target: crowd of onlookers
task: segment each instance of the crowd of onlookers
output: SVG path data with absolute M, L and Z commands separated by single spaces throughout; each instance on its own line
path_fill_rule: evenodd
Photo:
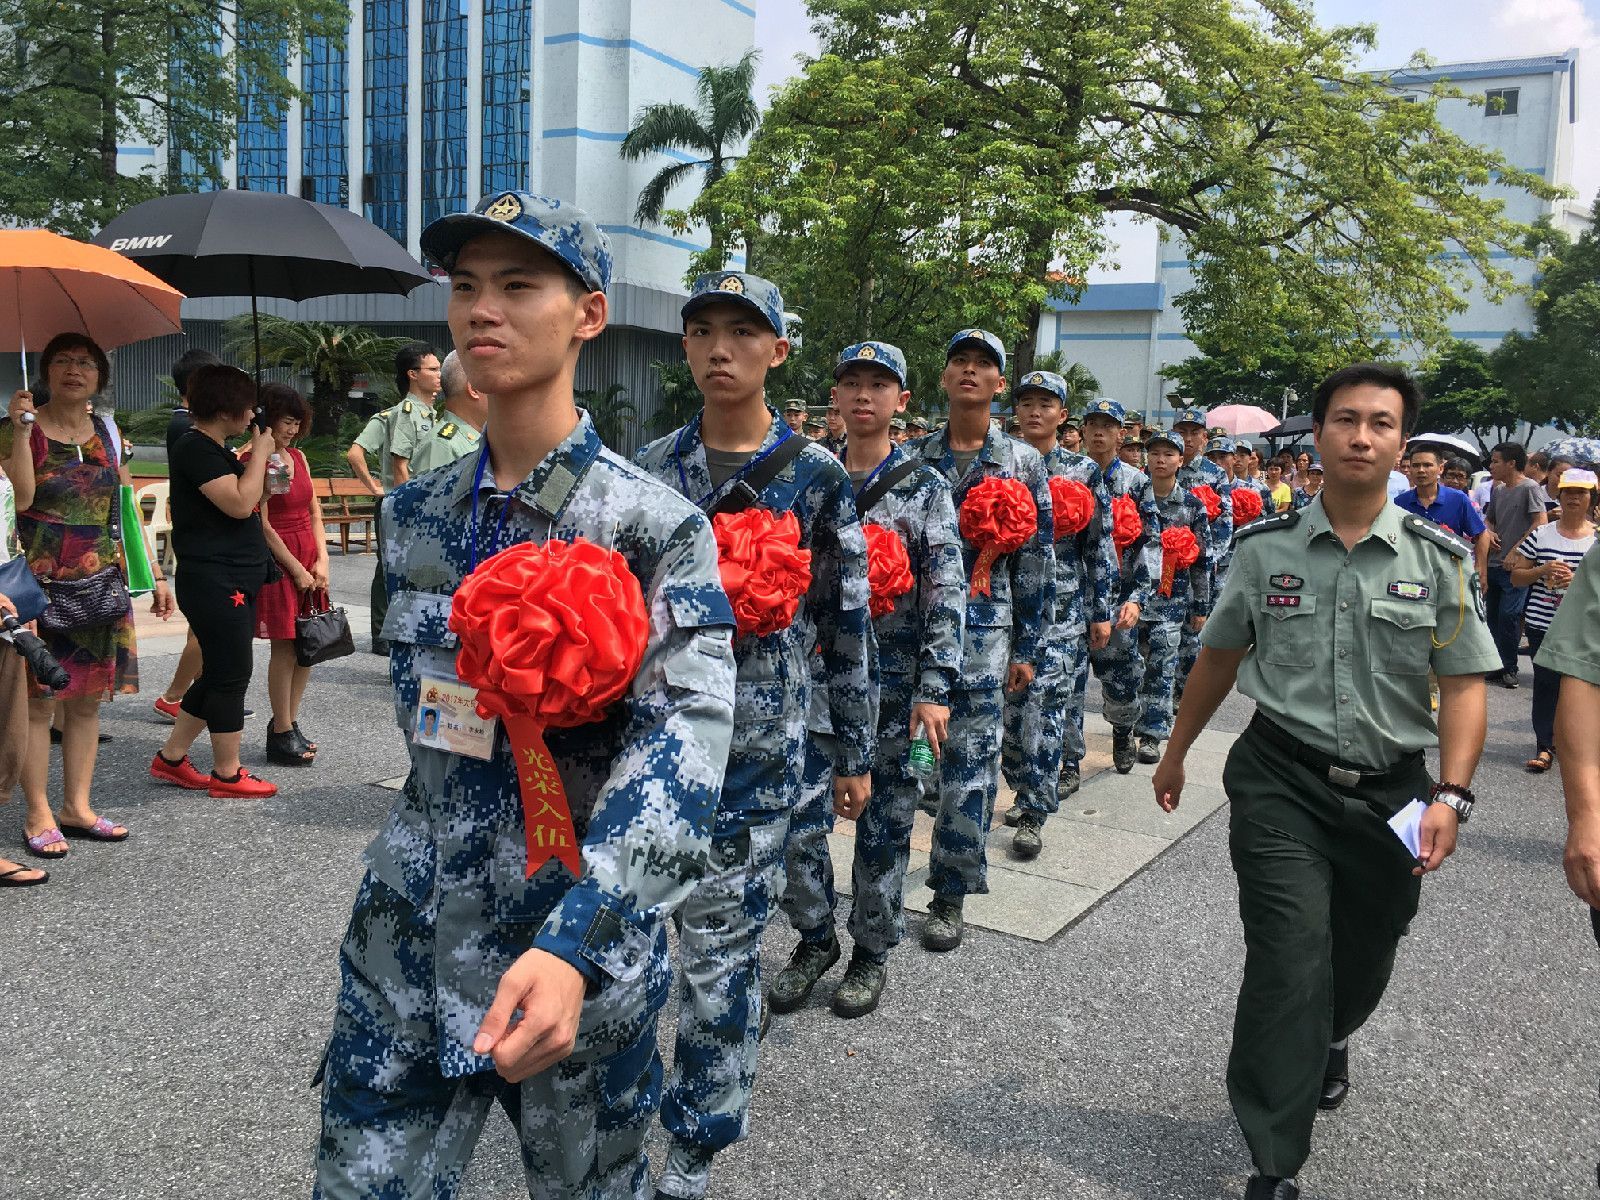
M 179 397 L 166 437 L 174 580 L 167 580 L 152 554 L 151 611 L 164 620 L 181 611 L 190 631 L 173 679 L 152 705 L 173 728 L 150 764 L 154 779 L 217 797 L 267 797 L 278 789 L 241 761 L 246 691 L 253 673 L 253 639 L 269 641 L 268 687 L 271 709 L 263 756 L 274 765 L 303 766 L 314 762 L 318 745 L 301 730 L 301 706 L 310 674 L 297 651 L 297 617 L 327 607 L 328 567 L 327 535 L 306 456 L 295 444 L 311 427 L 311 408 L 298 390 L 278 382 L 261 385 L 206 351 L 192 350 L 177 361 L 172 378 Z M 0 644 L 0 801 L 20 783 L 25 799 L 23 829 L 26 852 L 45 861 L 62 858 L 75 840 L 122 841 L 130 829 L 91 806 L 103 703 L 141 690 L 125 546 L 144 531 L 122 527 L 124 488 L 131 488 L 125 443 L 112 415 L 95 409 L 111 378 L 108 358 L 89 337 L 64 333 L 41 353 L 41 393 L 15 392 L 0 427 L 0 564 L 21 557 L 51 603 L 34 625 L 49 652 L 66 672 L 66 684 L 49 690 L 32 677 L 19 656 Z M 431 349 L 417 344 L 401 352 L 400 392 L 431 413 L 441 365 Z M 483 415 L 466 400 L 452 407 L 451 446 L 477 437 Z M 45 883 L 47 872 L 0 858 L 0 887 Z M 52 744 L 60 744 L 64 784 L 56 805 L 47 794 Z M 433 429 L 423 421 L 415 448 L 442 466 L 448 451 L 423 442 Z M 210 746 L 209 770 L 200 770 L 189 755 L 204 733 Z M 11 597 L 0 591 L 0 613 L 18 614 Z

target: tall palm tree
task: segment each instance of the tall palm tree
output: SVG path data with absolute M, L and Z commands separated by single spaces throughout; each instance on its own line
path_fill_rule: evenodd
M 269 314 L 259 315 L 261 364 L 270 368 L 286 368 L 298 377 L 310 376 L 313 434 L 336 433 L 354 380 L 367 375 L 386 390 L 394 368 L 394 355 L 409 339 L 383 336 L 367 328 L 312 321 L 298 321 Z M 254 341 L 250 316 L 231 318 L 224 327 L 224 350 L 238 362 L 252 362 Z
M 685 161 L 676 161 L 660 169 L 639 194 L 634 217 L 639 225 L 660 223 L 670 189 L 694 172 L 701 172 L 703 187 L 720 181 L 741 156 L 728 153 L 730 148 L 750 137 L 760 124 L 760 109 L 752 93 L 759 52 L 751 50 L 732 66 L 707 66 L 701 69 L 697 85 L 698 109 L 674 102 L 650 105 L 641 112 L 618 150 L 624 160 L 638 161 L 653 153 L 674 150 L 698 156 Z
M 1095 398 L 1101 390 L 1099 381 L 1090 369 L 1080 362 L 1067 362 L 1064 351 L 1056 350 L 1037 355 L 1032 365 L 1035 369 L 1055 372 L 1061 375 L 1067 384 L 1068 396 L 1068 412 L 1081 413 L 1089 400 Z

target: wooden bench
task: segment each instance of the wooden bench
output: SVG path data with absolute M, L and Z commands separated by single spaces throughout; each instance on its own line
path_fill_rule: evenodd
M 323 521 L 330 534 L 337 528 L 342 554 L 350 554 L 351 528 L 365 525 L 365 534 L 358 534 L 363 552 L 376 550 L 375 525 L 377 518 L 378 499 L 359 481 L 353 478 L 332 477 L 312 479 L 314 495 L 321 503 Z

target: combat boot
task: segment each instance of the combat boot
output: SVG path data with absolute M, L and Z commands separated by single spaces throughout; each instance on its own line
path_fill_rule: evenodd
M 1125 774 L 1131 772 L 1135 759 L 1135 749 L 1130 729 L 1113 727 L 1113 764 L 1118 774 Z
M 1042 822 L 1040 815 L 1032 810 L 1026 810 L 1021 813 L 1012 844 L 1012 853 L 1020 859 L 1029 860 L 1036 858 L 1042 850 L 1042 840 L 1041 836 Z
M 1348 1073 L 1348 1046 L 1338 1048 L 1330 1047 L 1318 1107 L 1324 1111 L 1332 1111 L 1338 1108 L 1345 1100 L 1350 1089 Z
M 870 1014 L 878 1006 L 887 978 L 887 965 L 877 963 L 866 957 L 858 950 L 852 956 L 843 979 L 833 994 L 831 1005 L 832 1011 L 841 1018 L 852 1019 Z
M 1160 740 L 1150 735 L 1143 735 L 1138 738 L 1137 761 L 1143 764 L 1157 764 L 1160 760 Z
M 941 952 L 952 950 L 960 945 L 964 930 L 963 905 L 965 897 L 936 895 L 930 904 L 922 935 L 922 944 L 928 951 Z
M 1253 1175 L 1248 1182 L 1244 1200 L 1298 1200 L 1301 1192 L 1294 1180 L 1269 1176 Z
M 1077 792 L 1080 787 L 1080 770 L 1078 765 L 1064 765 L 1059 775 L 1059 796 L 1063 800 Z
M 791 1012 L 803 1005 L 820 978 L 838 962 L 841 956 L 841 947 L 836 937 L 831 937 L 827 943 L 810 943 L 802 940 L 793 952 L 787 965 L 777 976 L 768 993 L 768 1004 L 773 1011 L 782 1014 Z
M 1013 828 L 1017 827 L 1021 816 L 1022 811 L 1019 805 L 1014 802 L 1012 806 L 1003 814 L 1002 819 L 1005 826 Z

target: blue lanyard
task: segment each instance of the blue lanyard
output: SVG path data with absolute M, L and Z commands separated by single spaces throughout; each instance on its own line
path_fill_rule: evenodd
M 794 435 L 786 425 L 781 425 L 782 432 L 772 446 L 754 457 L 722 484 L 715 487 L 694 503 L 703 510 L 706 502 L 719 492 L 740 480 Z M 689 487 L 683 462 L 683 441 L 692 426 L 684 426 L 679 432 L 674 443 L 674 455 L 680 482 L 680 491 L 685 497 L 689 497 Z
M 488 461 L 488 444 L 486 438 L 475 470 L 472 494 L 471 539 L 471 562 L 469 573 L 477 568 L 479 561 L 479 497 Z M 503 540 L 511 505 L 511 494 L 504 495 L 502 510 L 491 545 L 498 548 Z
M 892 450 L 854 491 L 853 498 L 858 501 L 861 495 L 869 489 L 876 478 L 883 470 L 893 456 Z

